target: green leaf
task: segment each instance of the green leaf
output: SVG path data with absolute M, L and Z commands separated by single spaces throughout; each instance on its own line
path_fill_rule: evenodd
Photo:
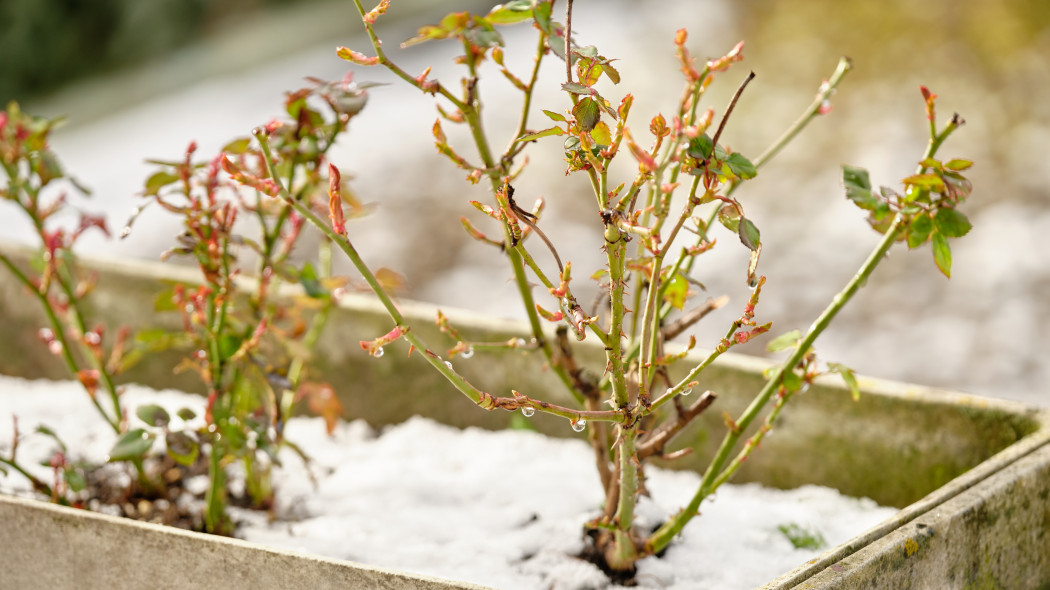
M 950 278 L 950 271 L 952 262 L 950 246 L 946 237 L 940 233 L 935 231 L 932 236 L 932 247 L 934 259 L 937 266 L 946 277 Z
M 593 58 L 581 58 L 576 61 L 577 77 L 584 86 L 591 87 L 600 79 L 602 72 L 602 67 L 598 60 Z
M 847 165 L 843 165 L 843 180 L 844 184 L 847 188 L 854 187 L 858 189 L 871 192 L 871 186 L 869 174 L 866 169 Z
M 562 135 L 566 132 L 559 127 L 555 126 L 540 131 L 523 135 L 517 139 L 520 141 L 529 141 L 552 135 Z
M 941 190 L 944 186 L 944 182 L 939 175 L 931 173 L 919 174 L 910 176 L 902 180 L 902 184 L 937 190 Z
M 600 146 L 609 146 L 612 142 L 611 132 L 607 124 L 602 121 L 599 121 L 591 132 L 591 136 L 595 143 Z
M 548 35 L 551 35 L 551 18 L 552 4 L 545 2 L 540 2 L 535 8 L 533 12 L 534 19 L 539 29 L 544 33 Z
M 725 227 L 731 231 L 736 232 L 738 231 L 741 215 L 738 207 L 732 204 L 727 203 L 722 205 L 718 211 L 717 216 L 720 223 Z
M 563 83 L 561 87 L 564 91 L 574 94 L 581 95 L 590 95 L 592 92 L 592 90 L 586 86 L 576 83 L 570 82 L 568 83 Z
M 251 145 L 251 138 L 243 137 L 231 141 L 225 145 L 222 149 L 223 152 L 230 154 L 238 155 L 246 153 Z
M 136 415 L 144 422 L 148 425 L 162 427 L 167 425 L 170 421 L 170 416 L 164 408 L 158 405 L 152 404 L 140 406 L 136 409 Z
M 943 208 L 938 210 L 933 219 L 933 223 L 939 233 L 948 238 L 955 238 L 964 236 L 969 232 L 972 226 L 967 217 L 963 214 L 952 208 Z
M 741 154 L 734 152 L 728 156 L 725 162 L 734 175 L 742 179 L 749 179 L 754 178 L 757 174 L 757 170 L 752 162 Z
M 944 164 L 944 168 L 955 171 L 962 171 L 967 169 L 971 167 L 973 163 L 972 161 L 961 159 L 953 159 Z
M 929 216 L 924 213 L 916 216 L 911 220 L 907 230 L 907 241 L 908 247 L 913 249 L 925 243 L 929 238 L 929 236 L 933 229 L 933 222 Z
M 688 282 L 681 273 L 676 272 L 674 276 L 667 285 L 663 295 L 663 299 L 674 307 L 680 310 L 684 308 L 684 304 L 688 294 Z
M 706 160 L 711 157 L 713 150 L 713 143 L 711 138 L 705 133 L 700 136 L 691 139 L 688 147 L 686 151 L 688 155 L 699 160 Z
M 862 168 L 845 165 L 842 165 L 843 181 L 846 191 L 846 196 L 859 207 L 866 210 L 874 210 L 880 201 L 872 194 L 870 180 L 868 172 Z
M 198 442 L 184 432 L 179 431 L 177 432 L 168 432 L 165 437 L 166 451 L 169 456 L 175 461 L 180 464 L 188 467 L 194 464 L 199 454 L 199 446 Z
M 591 131 L 600 120 L 600 109 L 598 103 L 589 97 L 585 97 L 574 106 L 572 111 L 575 118 L 580 129 L 584 131 Z
M 742 243 L 748 248 L 753 251 L 758 249 L 760 242 L 760 234 L 759 230 L 752 221 L 746 218 L 741 218 L 738 225 L 738 234 Z
M 802 335 L 800 330 L 793 330 L 778 336 L 768 343 L 767 347 L 767 351 L 772 352 L 777 352 L 796 347 L 801 339 Z
M 160 189 L 179 180 L 179 177 L 167 171 L 159 171 L 150 176 L 147 180 L 145 186 L 145 195 L 156 195 Z
M 82 472 L 77 469 L 63 469 L 63 478 L 69 486 L 71 491 L 75 493 L 79 493 L 85 489 L 87 485 L 86 480 Z
M 781 385 L 790 392 L 798 391 L 803 386 L 803 380 L 796 372 L 785 372 L 782 378 Z
M 315 299 L 326 299 L 328 295 L 317 275 L 315 270 L 311 263 L 306 262 L 303 266 L 299 273 L 299 282 L 303 287 L 308 297 Z
M 607 78 L 615 84 L 619 84 L 621 79 L 618 71 L 606 60 L 602 65 L 602 69 Z
M 840 374 L 849 391 L 854 402 L 859 401 L 860 397 L 860 389 L 855 375 L 852 369 L 839 363 L 828 362 L 829 371 Z
M 566 118 L 562 114 L 547 110 L 541 111 L 548 117 L 553 120 L 557 122 L 566 122 Z
M 503 46 L 504 42 L 501 34 L 489 25 L 486 27 L 478 27 L 469 29 L 465 35 L 468 42 L 476 47 L 487 48 Z
M 953 173 L 945 173 L 943 178 L 946 185 L 944 193 L 949 194 L 959 201 L 966 199 L 972 193 L 972 183 L 960 174 L 952 172 Z
M 108 457 L 109 462 L 139 459 L 149 451 L 154 441 L 155 435 L 141 428 L 137 428 L 125 432 L 116 442 L 109 452 Z
M 236 334 L 222 334 L 219 338 L 219 353 L 222 359 L 228 359 L 237 353 L 245 339 L 243 336 Z
M 778 529 L 789 541 L 796 549 L 820 550 L 826 546 L 826 541 L 819 531 L 806 529 L 795 523 L 777 525 Z
M 161 290 L 154 298 L 154 311 L 158 312 L 173 311 L 177 310 L 173 297 L 174 295 L 174 289 L 172 288 Z
M 511 1 L 495 7 L 486 15 L 485 20 L 494 25 L 502 25 L 518 23 L 528 19 L 533 16 L 532 0 L 511 0 Z
M 51 438 L 57 443 L 62 451 L 66 453 L 66 446 L 54 431 L 48 427 L 43 425 L 38 425 L 35 429 L 36 433 L 42 434 Z

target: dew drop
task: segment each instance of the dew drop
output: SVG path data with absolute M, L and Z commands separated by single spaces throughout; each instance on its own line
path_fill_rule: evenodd
M 385 352 L 382 346 L 376 347 L 371 353 L 373 357 L 378 358 L 382 357 Z
M 683 396 L 688 396 L 692 394 L 693 393 L 693 389 L 694 388 L 690 387 L 682 391 L 681 394 Z
M 196 352 L 196 356 L 197 358 L 202 360 L 207 358 L 207 353 L 205 350 L 201 349 Z
M 88 345 L 95 346 L 101 344 L 101 338 L 98 332 L 90 331 L 84 334 L 84 340 Z
M 56 356 L 62 353 L 63 349 L 63 343 L 57 340 L 53 340 L 48 343 L 49 352 Z
M 529 406 L 525 406 L 521 408 L 521 410 L 522 414 L 526 417 L 532 417 L 535 413 L 535 408 Z
M 522 347 L 526 346 L 527 343 L 525 339 L 521 338 L 515 338 L 514 343 L 515 347 Z
M 453 366 L 451 362 L 447 361 L 445 361 L 445 365 L 449 370 L 453 370 Z
M 464 351 L 459 355 L 464 359 L 468 359 L 474 356 L 474 352 L 475 352 L 472 346 L 470 346 Z
M 582 418 L 572 423 L 571 422 L 572 428 L 575 432 L 582 432 L 586 427 L 586 420 Z

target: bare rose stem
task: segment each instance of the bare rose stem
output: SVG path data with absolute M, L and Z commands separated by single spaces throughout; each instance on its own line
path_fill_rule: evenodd
M 737 427 L 729 431 L 704 474 L 698 489 L 688 505 L 651 535 L 646 541 L 644 551 L 648 554 L 654 554 L 664 549 L 672 540 L 697 513 L 701 502 L 729 478 L 741 462 L 735 460 L 729 468 L 723 469 L 739 439 L 755 419 L 781 384 L 785 375 L 797 365 L 837 314 L 866 282 L 876 267 L 884 260 L 886 255 L 910 221 L 910 216 L 898 212 L 880 240 L 857 272 L 814 322 L 793 352 L 778 368 L 758 394 L 735 422 Z M 930 140 L 922 160 L 932 158 L 942 143 L 962 123 L 958 117 L 953 117 L 940 134 L 932 125 Z M 925 169 L 920 163 L 918 173 Z
M 517 141 L 512 139 L 511 146 L 498 164 L 493 157 L 482 124 L 480 113 L 481 104 L 477 90 L 476 66 L 471 60 L 467 63 L 473 83 L 467 84 L 465 100 L 459 99 L 440 83 L 411 76 L 388 58 L 382 48 L 382 44 L 375 32 L 373 22 L 367 18 L 360 0 L 353 0 L 360 15 L 368 37 L 376 53 L 376 62 L 368 65 L 382 65 L 407 83 L 427 94 L 439 94 L 451 102 L 463 115 L 485 167 L 483 171 L 489 178 L 493 195 L 499 190 L 503 177 L 510 173 L 511 160 L 517 149 Z M 517 287 L 534 339 L 546 358 L 549 366 L 577 402 L 584 403 L 584 396 L 575 385 L 571 377 L 561 365 L 555 361 L 553 348 L 544 334 L 521 256 L 514 248 L 505 250 L 511 265 Z M 538 73 L 540 59 L 538 55 L 523 106 L 520 127 L 526 124 L 533 89 Z M 538 53 L 543 50 L 542 32 Z M 465 54 L 471 56 L 469 49 Z M 513 137 L 520 137 L 520 132 Z
M 65 333 L 65 329 L 52 308 L 45 294 L 41 293 L 33 283 L 6 255 L 0 254 L 0 261 L 21 283 L 27 287 L 40 302 L 47 317 L 56 341 L 61 345 L 60 355 L 69 372 L 75 377 L 79 371 L 77 362 L 72 355 Z M 120 433 L 119 418 L 113 418 L 104 410 L 95 396 L 89 396 L 93 404 L 109 425 L 116 433 Z
M 818 93 L 811 104 L 804 110 L 802 115 L 768 148 L 753 163 L 757 169 L 770 161 L 808 125 L 819 113 L 821 108 L 834 92 L 842 80 L 852 67 L 851 61 L 846 57 L 841 57 L 836 69 L 826 83 L 822 84 Z M 670 277 L 679 272 L 687 274 L 691 271 L 695 258 L 689 256 L 684 247 L 672 267 Z M 625 360 L 629 362 L 638 356 L 641 350 L 642 340 L 636 340 L 631 344 Z M 695 117 L 696 105 L 701 90 L 695 90 L 692 95 L 692 109 L 689 114 L 691 124 Z M 661 164 L 661 169 L 666 165 L 678 144 L 673 142 L 668 142 L 669 150 Z M 740 186 L 741 181 L 733 180 L 726 191 L 726 196 L 730 195 Z M 672 311 L 672 305 L 666 304 L 660 310 L 661 321 Z M 641 306 L 641 289 L 635 288 L 635 309 Z M 660 285 L 659 297 L 661 300 L 670 283 L 665 282 Z M 675 167 L 671 172 L 670 182 L 674 183 L 681 168 Z M 717 207 L 706 220 L 708 227 L 712 223 L 717 212 Z M 708 74 L 710 69 L 705 68 L 698 77 L 701 82 Z M 691 378 L 674 389 L 673 394 L 680 392 Z M 702 86 L 699 82 L 694 84 L 698 88 Z M 635 322 L 640 317 L 636 313 Z M 632 333 L 636 333 L 633 326 Z M 702 233 L 700 239 L 705 237 Z
M 575 422 L 581 419 L 619 422 L 625 419 L 622 413 L 615 411 L 580 411 L 540 401 L 518 394 L 511 398 L 498 398 L 477 389 L 428 347 L 407 325 L 403 316 L 377 279 L 364 262 L 349 239 L 333 229 L 306 206 L 293 198 L 282 183 L 276 181 L 280 198 L 290 205 L 305 219 L 315 226 L 343 252 L 365 280 L 401 332 L 400 336 L 406 340 L 421 353 L 427 362 L 447 379 L 458 390 L 484 409 L 516 409 L 520 407 L 531 407 L 536 410 L 560 416 Z M 260 145 L 271 177 L 276 179 L 274 162 L 268 138 L 264 129 L 256 128 L 253 133 Z

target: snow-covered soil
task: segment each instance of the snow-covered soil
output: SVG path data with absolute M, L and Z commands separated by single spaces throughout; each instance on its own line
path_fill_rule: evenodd
M 308 468 L 290 452 L 282 456 L 283 466 L 277 469 L 277 520 L 270 522 L 265 514 L 237 511 L 238 536 L 256 543 L 508 589 L 615 589 L 595 566 L 573 556 L 582 550 L 581 524 L 596 515 L 602 498 L 591 453 L 582 440 L 556 440 L 525 430 L 492 432 L 475 429 L 459 430 L 417 417 L 377 432 L 361 421 L 342 423 L 329 437 L 320 418 L 291 419 L 285 432 L 314 459 Z M 819 549 L 796 549 L 779 527 L 796 527 L 822 537 L 832 547 L 891 516 L 896 510 L 815 486 L 783 491 L 748 485 L 723 485 L 663 558 L 642 561 L 637 579 L 641 587 L 658 589 L 753 588 L 819 554 Z M 76 457 L 102 462 L 115 437 L 103 427 L 79 384 L 32 381 L 0 376 L 0 448 L 6 456 L 11 446 L 12 414 L 17 415 L 22 435 L 18 457 L 46 481 L 50 470 L 37 464 L 53 451 L 54 442 L 42 436 L 25 436 L 41 423 L 58 432 Z M 639 505 L 639 520 L 645 525 L 656 525 L 688 500 L 699 481 L 695 473 L 649 469 L 651 497 Z M 130 387 L 124 395 L 130 407 L 156 402 L 173 412 L 183 407 L 201 407 L 201 398 L 179 392 Z M 0 493 L 29 495 L 27 483 L 19 475 L 0 475 Z M 307 469 L 317 478 L 312 484 Z

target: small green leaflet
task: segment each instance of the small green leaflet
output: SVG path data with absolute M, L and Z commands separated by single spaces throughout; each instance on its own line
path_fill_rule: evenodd
M 166 426 L 170 421 L 170 416 L 164 408 L 158 405 L 152 404 L 139 406 L 136 410 L 137 417 L 150 426 Z
M 951 250 L 947 238 L 942 233 L 934 231 L 932 238 L 932 247 L 935 264 L 946 277 L 950 278 L 950 273 L 952 262 Z
M 801 331 L 796 329 L 785 333 L 778 336 L 768 343 L 767 347 L 767 351 L 772 352 L 777 352 L 796 347 L 801 339 L 802 336 Z
M 930 217 L 924 213 L 917 215 L 911 220 L 907 230 L 907 241 L 908 247 L 913 249 L 919 247 L 927 241 L 933 229 L 933 223 Z
M 518 23 L 533 17 L 533 4 L 532 0 L 512 0 L 501 5 L 497 5 L 486 15 L 485 20 L 494 25 L 501 25 Z
M 555 127 L 548 128 L 540 131 L 523 135 L 517 139 L 519 141 L 532 141 L 543 137 L 555 135 L 563 135 L 564 131 L 559 127 L 555 126 Z
M 848 198 L 864 210 L 873 210 L 879 202 L 872 193 L 869 175 L 866 169 L 846 165 L 842 165 L 843 181 L 846 191 L 847 198 Z
M 662 298 L 674 307 L 680 310 L 684 308 L 684 304 L 688 294 L 688 281 L 680 273 L 676 273 L 667 285 Z
M 742 243 L 748 248 L 753 251 L 758 249 L 760 242 L 760 234 L 759 230 L 752 221 L 746 218 L 741 218 L 738 225 L 738 234 Z
M 140 428 L 136 428 L 125 432 L 116 442 L 109 452 L 108 460 L 111 462 L 138 459 L 148 452 L 152 446 L 155 435 Z
M 967 234 L 973 226 L 966 216 L 951 208 L 943 208 L 938 210 L 933 219 L 933 224 L 938 232 L 946 237 L 953 238 L 961 237 Z
M 754 178 L 757 174 L 757 170 L 752 162 L 741 154 L 734 152 L 729 155 L 725 162 L 734 175 L 744 180 Z
M 848 367 L 839 363 L 828 362 L 829 371 L 840 374 L 842 378 L 849 390 L 851 396 L 854 401 L 859 401 L 860 397 L 860 389 L 854 372 Z

